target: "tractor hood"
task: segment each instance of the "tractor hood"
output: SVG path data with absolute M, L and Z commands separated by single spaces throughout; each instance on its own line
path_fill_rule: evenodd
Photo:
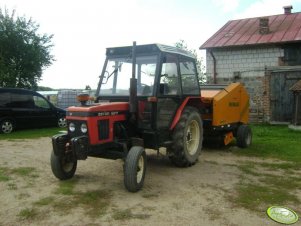
M 93 105 L 83 106 L 73 106 L 68 108 L 67 111 L 67 117 L 70 116 L 84 116 L 82 117 L 89 116 L 102 116 L 117 115 L 123 112 L 128 112 L 129 110 L 129 103 L 127 102 L 104 102 L 106 103 L 101 103 Z

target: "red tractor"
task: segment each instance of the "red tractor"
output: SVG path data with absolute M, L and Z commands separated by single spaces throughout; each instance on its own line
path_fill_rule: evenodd
M 85 160 L 88 156 L 111 159 L 124 159 L 124 185 L 129 192 L 136 192 L 142 188 L 144 181 L 146 169 L 146 155 L 145 148 L 157 150 L 161 147 L 166 147 L 168 157 L 174 165 L 181 167 L 187 167 L 196 163 L 202 149 L 203 131 L 210 136 L 226 136 L 231 135 L 239 137 L 241 146 L 246 148 L 251 142 L 251 132 L 248 126 L 245 117 L 235 122 L 226 122 L 221 126 L 213 126 L 213 120 L 210 116 L 214 110 L 211 96 L 204 99 L 200 94 L 200 88 L 194 56 L 189 52 L 170 46 L 155 44 L 136 46 L 135 41 L 133 46 L 112 48 L 107 48 L 106 58 L 99 82 L 95 97 L 95 103 L 87 104 L 89 97 L 85 95 L 78 96 L 82 106 L 69 107 L 66 116 L 68 128 L 67 134 L 58 134 L 52 138 L 53 151 L 51 155 L 51 166 L 53 174 L 62 181 L 74 177 L 78 160 Z M 204 114 L 204 121 L 201 119 Z

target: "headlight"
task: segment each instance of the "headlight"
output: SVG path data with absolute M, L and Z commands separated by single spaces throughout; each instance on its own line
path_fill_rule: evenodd
M 87 133 L 87 126 L 84 122 L 82 125 L 81 123 L 81 132 L 83 133 Z
M 70 132 L 74 132 L 75 130 L 75 124 L 74 123 L 70 123 L 69 126 L 69 130 Z

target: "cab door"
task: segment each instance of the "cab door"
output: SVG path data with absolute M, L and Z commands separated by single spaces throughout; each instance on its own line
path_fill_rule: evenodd
M 157 130 L 160 134 L 159 133 L 160 138 L 164 139 L 165 135 L 169 132 L 169 128 L 171 124 L 175 114 L 182 100 L 182 94 L 179 72 L 178 60 L 177 56 L 170 54 L 165 54 L 162 58 L 159 76 L 157 82 L 158 80 L 157 95 L 157 109 L 156 126 Z

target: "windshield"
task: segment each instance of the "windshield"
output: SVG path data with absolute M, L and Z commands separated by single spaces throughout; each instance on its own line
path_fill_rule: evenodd
M 110 96 L 114 95 L 119 96 L 129 96 L 130 80 L 132 76 L 132 58 L 110 58 L 106 66 L 105 72 L 103 75 L 101 87 L 98 95 L 106 96 Z M 157 56 L 138 56 L 136 59 L 136 74 L 135 76 L 137 80 L 137 96 L 149 96 L 153 95 L 153 88 L 154 82 L 157 63 Z

